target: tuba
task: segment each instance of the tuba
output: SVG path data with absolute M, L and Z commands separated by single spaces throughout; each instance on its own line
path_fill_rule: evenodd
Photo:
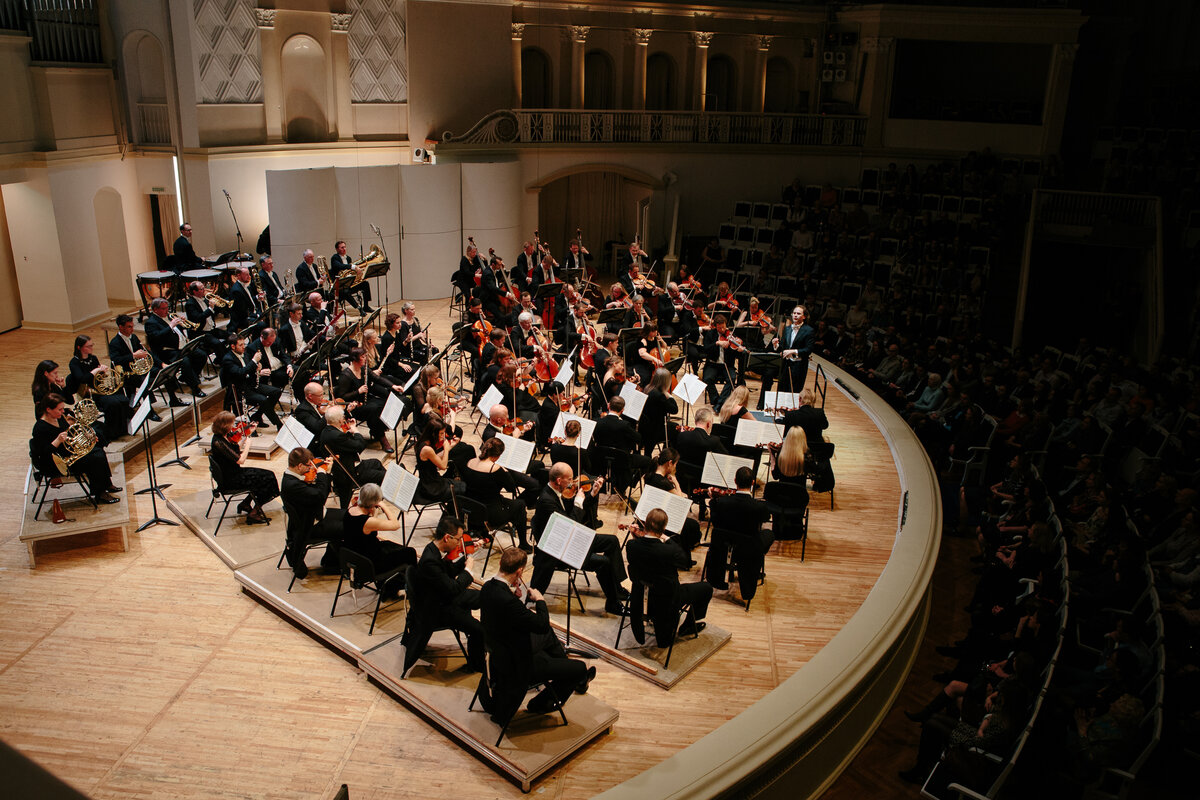
M 68 437 L 64 443 L 65 449 L 69 452 L 65 458 L 56 453 L 52 455 L 53 461 L 63 476 L 67 476 L 72 465 L 93 450 L 98 442 L 98 437 L 94 430 L 89 425 L 76 421 L 67 430 Z M 79 404 L 77 404 L 75 413 L 79 414 Z
M 326 284 L 330 283 L 329 279 L 327 261 L 326 257 L 321 256 L 314 259 L 314 265 L 318 274 L 320 281 Z
M 377 245 L 372 244 L 366 256 L 358 261 L 354 262 L 351 267 L 355 272 L 355 280 L 352 285 L 356 286 L 365 280 L 367 269 L 372 266 L 383 263 L 387 260 L 386 256 Z
M 106 396 L 114 394 L 122 389 L 124 381 L 124 374 L 122 368 L 114 365 L 108 369 L 101 372 L 95 377 L 92 389 L 97 395 Z

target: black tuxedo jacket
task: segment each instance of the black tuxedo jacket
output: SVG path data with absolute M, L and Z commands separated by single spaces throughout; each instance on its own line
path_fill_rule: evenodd
M 230 324 L 234 331 L 240 331 L 253 321 L 257 320 L 262 310 L 260 302 L 254 294 L 254 287 L 252 282 L 248 288 L 239 281 L 235 281 L 230 289 L 229 298 L 232 302 L 230 310 Z
M 320 456 L 325 455 L 325 449 L 319 440 L 325 425 L 324 417 L 306 399 L 297 404 L 293 412 L 293 416 L 304 428 L 313 433 L 314 438 L 308 447 L 315 455 Z
M 551 515 L 555 513 L 559 513 L 582 524 L 587 524 L 589 518 L 586 509 L 579 509 L 572 500 L 561 499 L 548 484 L 542 489 L 537 501 L 531 525 L 533 534 L 535 540 L 539 539 Z
M 290 354 L 300 343 L 296 342 L 295 335 L 289 320 L 285 320 L 285 322 L 276 328 L 277 336 L 276 346 L 286 354 Z M 302 319 L 300 326 L 302 335 L 305 341 L 313 338 L 314 332 L 308 324 Z
M 266 306 L 272 306 L 278 302 L 280 298 L 285 292 L 282 280 L 274 270 L 270 272 L 260 269 L 259 274 L 260 281 L 266 296 Z
M 648 586 L 650 607 L 656 617 L 676 613 L 680 599 L 678 571 L 689 569 L 689 559 L 674 541 L 646 537 L 631 537 L 626 544 L 626 552 L 630 572 Z M 669 622 L 661 628 L 656 618 L 656 630 L 670 631 L 675 627 Z
M 206 303 L 207 308 L 202 308 L 200 303 L 195 297 L 189 297 L 185 300 L 184 307 L 185 313 L 188 320 L 200 326 L 196 330 L 188 332 L 190 335 L 195 336 L 203 335 L 203 328 L 210 319 L 215 323 L 215 312 L 213 308 Z M 213 332 L 216 332 L 214 327 Z
M 423 550 L 417 565 L 414 576 L 416 583 L 416 604 L 410 603 L 414 612 L 423 619 L 432 620 L 439 618 L 446 607 L 461 593 L 468 590 L 473 582 L 471 576 L 466 570 L 462 559 L 454 564 L 447 559 L 434 542 L 429 542 Z
M 226 353 L 221 362 L 220 369 L 220 384 L 227 387 L 232 386 L 243 389 L 256 385 L 255 372 L 261 367 L 251 360 L 252 356 L 247 347 L 247 351 L 243 354 L 242 359 L 245 363 L 239 363 L 237 355 L 231 350 Z
M 597 421 L 592 439 L 593 443 L 600 446 L 610 447 L 629 453 L 641 445 L 641 436 L 631 422 L 618 415 L 609 413 Z
M 821 441 L 822 431 L 828 428 L 829 422 L 824 410 L 809 406 L 802 407 L 786 412 L 783 417 L 783 423 L 785 427 L 784 436 L 794 426 L 799 426 L 804 430 L 808 443 Z
M 682 461 L 702 467 L 707 453 L 712 452 L 723 454 L 728 452 L 721 441 L 716 437 L 699 428 L 680 432 L 676 441 L 676 448 L 679 452 Z
M 544 601 L 536 602 L 531 611 L 513 592 L 511 587 L 499 577 L 485 582 L 480 591 L 481 622 L 484 628 L 486 646 L 490 656 L 490 667 L 498 682 L 506 684 L 515 693 L 518 689 L 523 695 L 532 671 L 533 659 L 532 634 L 547 634 L 550 630 L 548 610 Z
M 167 321 L 152 313 L 146 319 L 144 324 L 148 342 L 149 348 L 159 360 L 166 361 L 174 360 L 171 354 L 180 349 L 179 337 L 175 329 L 170 326 Z
M 714 498 L 710 503 L 712 524 L 714 528 L 721 529 L 739 536 L 757 535 L 761 528 L 770 518 L 770 513 L 766 502 L 741 493 Z
M 306 294 L 318 289 L 319 283 L 318 279 L 319 275 L 314 264 L 311 268 L 307 262 L 303 261 L 295 269 L 296 284 L 296 289 Z
M 144 348 L 136 334 L 131 334 L 130 340 L 133 346 L 132 352 L 119 335 L 114 335 L 108 345 L 108 352 L 110 360 L 114 366 L 128 367 L 134 360 L 133 353 Z
M 287 537 L 290 541 L 303 543 L 309 536 L 310 531 L 323 519 L 326 501 L 331 491 L 331 476 L 325 472 L 318 472 L 314 482 L 309 484 L 290 470 L 284 473 L 281 481 L 280 489 L 283 502 L 290 506 L 287 521 Z
M 181 234 L 175 241 L 173 247 L 173 253 L 176 257 L 177 261 L 177 269 L 182 272 L 193 268 L 202 263 L 196 254 L 190 240 L 185 236 Z
M 786 325 L 780 335 L 778 343 L 773 349 L 777 352 L 790 349 L 797 349 L 800 359 L 806 359 L 810 356 L 816 342 L 816 332 L 814 328 L 806 323 L 797 330 L 790 324 Z

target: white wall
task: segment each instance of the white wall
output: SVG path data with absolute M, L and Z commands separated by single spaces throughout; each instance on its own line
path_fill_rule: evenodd
M 30 179 L 22 183 L 4 184 L 2 189 L 16 271 L 21 294 L 23 324 L 67 328 L 71 321 L 71 312 L 66 299 L 68 294 L 57 230 L 50 183 L 44 170 L 31 170 Z

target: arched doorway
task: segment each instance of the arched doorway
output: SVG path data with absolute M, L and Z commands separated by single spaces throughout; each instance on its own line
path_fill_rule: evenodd
M 104 187 L 94 195 L 93 204 L 99 251 L 107 300 L 110 306 L 126 306 L 134 300 L 135 292 L 123 211 L 121 195 L 112 187 Z
M 320 44 L 309 35 L 299 34 L 288 39 L 283 46 L 281 54 L 281 67 L 284 104 L 285 138 L 287 142 L 321 142 L 330 140 L 328 120 L 327 75 L 325 54 Z
M 646 99 L 645 106 L 647 110 L 675 110 L 677 101 L 676 90 L 675 65 L 673 59 L 666 53 L 653 53 L 647 60 L 646 71 Z
M 585 54 L 584 61 L 584 109 L 610 109 L 615 107 L 615 87 L 613 61 L 607 53 L 599 50 L 594 50 Z
M 726 55 L 716 55 L 709 58 L 707 64 L 706 91 L 707 97 L 706 110 L 717 112 L 737 111 L 736 97 L 737 93 L 736 69 L 733 61 Z
M 542 109 L 554 107 L 552 100 L 551 74 L 549 57 L 541 50 L 533 46 L 522 49 L 521 58 L 522 96 L 521 103 L 523 108 Z

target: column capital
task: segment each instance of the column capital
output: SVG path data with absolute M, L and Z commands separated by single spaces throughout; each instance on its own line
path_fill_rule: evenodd
M 1058 43 L 1056 46 L 1060 60 L 1066 63 L 1071 63 L 1075 60 L 1079 47 L 1078 43 L 1069 42 L 1067 43 Z
M 585 44 L 590 31 L 590 26 L 578 25 L 571 25 L 566 27 L 566 34 L 571 41 L 575 43 L 581 44 Z
M 645 28 L 634 28 L 630 32 L 634 44 L 642 46 L 648 46 L 655 29 Z
M 769 50 L 773 35 L 756 35 L 757 45 L 757 49 L 761 52 L 766 52 Z
M 709 46 L 714 34 L 713 32 L 693 32 L 691 35 L 692 41 L 695 46 L 699 48 L 706 48 Z
M 864 37 L 861 41 L 864 52 L 877 52 L 883 54 L 889 53 L 894 41 L 894 37 Z
M 254 8 L 256 26 L 261 29 L 273 29 L 275 24 L 276 9 L 260 8 Z
M 512 40 L 519 41 L 523 39 L 526 23 L 511 23 L 511 36 Z
M 330 14 L 331 24 L 331 29 L 333 32 L 348 33 L 352 15 L 349 13 L 338 13 L 334 12 Z

